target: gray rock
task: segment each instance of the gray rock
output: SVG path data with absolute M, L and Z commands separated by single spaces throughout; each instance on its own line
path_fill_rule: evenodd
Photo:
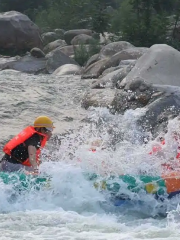
M 96 62 L 92 64 L 88 67 L 84 69 L 83 73 L 81 78 L 83 79 L 92 78 L 90 79 L 94 78 L 98 78 L 99 76 L 99 68 L 100 70 L 105 63 L 106 63 L 107 59 L 103 59 L 101 60 Z
M 127 59 L 129 60 L 121 60 L 120 64 L 118 65 L 122 66 L 127 65 L 135 66 L 135 65 L 137 61 L 138 60 L 131 59 Z
M 117 113 L 124 114 L 125 111 L 129 109 L 133 109 L 134 110 L 137 108 L 142 108 L 146 106 L 150 101 L 151 99 L 152 91 L 151 89 L 148 91 L 143 92 L 137 91 L 135 92 L 131 91 L 117 90 L 114 100 L 112 104 L 112 111 L 113 113 Z
M 4 67 L 12 62 L 14 62 L 22 58 L 18 56 L 14 57 L 0 56 L 0 70 L 4 69 Z
M 138 88 L 140 91 L 144 91 L 148 89 L 151 85 L 152 84 L 147 83 L 142 79 L 139 77 L 137 77 L 134 81 L 129 84 L 128 88 L 125 87 L 126 92 L 127 90 L 136 91 Z
M 44 52 L 38 48 L 33 48 L 32 50 L 31 48 L 30 54 L 31 52 L 31 56 L 38 58 L 44 58 L 45 56 Z
M 56 69 L 53 73 L 53 75 L 59 76 L 68 75 L 80 75 L 81 73 L 81 67 L 73 64 L 66 64 Z
M 86 68 L 92 64 L 98 61 L 99 59 L 100 61 L 99 54 L 96 54 L 92 56 L 87 62 L 85 68 Z
M 110 43 L 102 48 L 100 52 L 100 58 L 112 57 L 115 54 L 123 50 L 130 48 L 134 48 L 134 46 L 128 42 L 122 41 L 118 41 L 120 42 L 114 42 Z
M 22 50 L 26 50 L 28 51 L 34 47 L 38 47 L 38 48 L 42 49 L 42 41 L 40 35 L 40 31 L 38 27 L 25 15 L 21 13 L 14 11 L 9 11 L 11 12 L 0 13 L 0 33 L 1 31 L 0 38 L 0 48 L 9 49 Z
M 51 51 L 52 51 L 57 48 L 59 47 L 63 47 L 67 45 L 64 40 L 59 39 L 57 40 L 56 40 L 52 42 L 51 42 L 45 46 L 43 50 L 46 54 L 50 52 Z
M 11 69 L 16 70 L 22 72 L 29 73 L 33 74 L 46 73 L 46 59 L 44 58 L 37 58 L 30 56 L 25 56 L 15 61 L 4 63 L 6 64 L 1 65 L 1 70 L 6 69 Z
M 99 79 L 94 83 L 93 82 L 92 88 L 116 88 L 117 83 L 121 81 L 128 73 L 128 71 L 129 71 L 127 66 L 124 68 L 122 68 L 112 72 Z
M 58 48 L 56 48 L 56 49 L 47 54 L 46 57 L 47 61 L 46 68 L 49 73 L 53 73 L 56 69 L 63 65 L 68 64 L 73 64 L 77 65 L 79 64 L 72 59 L 66 55 Z
M 123 50 L 117 53 L 110 58 L 108 60 L 104 66 L 99 70 L 99 74 L 101 75 L 103 71 L 107 69 L 107 68 L 114 67 L 118 66 L 122 60 L 128 60 L 132 59 L 135 60 L 141 57 L 148 49 L 146 48 L 137 48 L 133 47 L 135 48 L 129 48 L 125 50 Z
M 110 73 L 123 68 L 122 66 L 119 66 L 115 67 L 111 67 L 105 70 L 99 78 L 101 78 Z
M 45 46 L 51 42 L 52 42 L 58 39 L 59 38 L 57 34 L 54 32 L 46 32 L 48 33 L 43 33 L 42 35 L 43 45 Z
M 114 98 L 115 92 L 115 90 L 111 89 L 93 89 L 89 91 L 87 91 L 82 100 L 82 104 L 81 104 L 83 108 L 87 109 L 92 106 L 95 107 L 104 107 L 111 108 L 112 103 Z
M 64 39 L 68 45 L 70 45 L 73 38 L 78 35 L 83 34 L 85 34 L 91 36 L 93 35 L 93 31 L 92 30 L 84 29 L 77 29 L 73 30 L 70 30 L 65 32 L 64 35 Z
M 84 44 L 88 44 L 92 42 L 94 38 L 93 37 L 86 34 L 80 34 L 76 36 L 71 40 L 71 44 L 74 45 Z
M 138 124 L 146 131 L 148 131 L 152 133 L 154 137 L 156 137 L 162 132 L 166 132 L 167 128 L 168 120 L 172 119 L 176 117 L 180 114 L 180 87 L 164 86 L 158 85 L 154 85 L 155 89 L 156 87 L 156 92 L 155 99 L 152 99 L 151 103 L 146 106 L 146 111 L 144 115 L 138 120 Z
M 137 62 L 135 66 L 129 74 L 127 75 L 126 80 L 126 89 L 128 89 L 132 82 L 138 77 L 139 77 L 144 80 L 148 83 L 153 84 L 172 85 L 176 86 L 180 86 L 180 52 L 169 46 L 164 44 L 160 44 L 158 45 L 153 45 Z
M 78 48 L 78 46 L 75 46 L 71 45 L 69 46 L 65 46 L 57 48 L 61 50 L 61 52 L 62 52 L 66 55 L 70 57 L 70 56 L 74 56 L 74 49 Z
M 62 52 L 66 55 L 70 57 L 74 57 L 75 53 L 76 50 L 80 50 L 81 52 L 81 45 L 71 45 L 69 46 L 59 47 L 59 48 L 61 51 Z M 83 46 L 88 53 L 89 50 L 89 45 L 83 45 Z

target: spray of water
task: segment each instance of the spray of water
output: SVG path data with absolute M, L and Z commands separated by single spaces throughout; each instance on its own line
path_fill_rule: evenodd
M 147 142 L 144 139 L 151 139 L 151 134 L 143 131 L 136 125 L 136 121 L 144 112 L 140 109 L 127 111 L 125 115 L 111 115 L 107 109 L 101 108 L 90 110 L 88 118 L 82 123 L 82 127 L 78 131 L 70 133 L 65 136 L 60 136 L 56 138 L 57 142 L 56 150 L 52 151 L 44 151 L 44 162 L 41 167 L 41 172 L 51 175 L 51 187 L 37 191 L 31 191 L 17 196 L 13 191 L 13 186 L 1 184 L 1 211 L 22 211 L 26 209 L 32 210 L 35 209 L 48 209 L 52 210 L 57 209 L 63 209 L 67 211 L 74 211 L 80 213 L 98 212 L 101 213 L 105 211 L 112 212 L 117 212 L 117 208 L 107 201 L 111 197 L 109 193 L 100 191 L 95 188 L 93 182 L 86 178 L 86 173 L 95 173 L 100 176 L 100 181 L 113 175 L 118 178 L 112 181 L 117 181 L 120 174 L 139 175 L 146 175 L 161 176 L 162 169 L 161 164 L 167 161 L 171 157 L 172 159 L 177 145 L 173 139 L 173 134 L 179 130 L 176 128 L 178 119 L 170 121 L 168 127 L 168 132 L 163 136 L 167 144 L 163 148 L 164 152 L 161 157 L 157 156 L 151 156 L 149 153 L 155 144 L 160 144 L 159 139 Z M 129 196 L 134 200 L 135 206 L 130 202 L 118 207 L 119 211 L 125 211 L 128 209 L 139 211 L 155 216 L 159 212 L 164 212 L 172 210 L 177 203 L 177 199 L 172 201 L 166 200 L 160 203 L 152 196 L 147 194 L 143 191 L 136 194 L 127 189 L 127 186 L 121 182 L 121 193 Z

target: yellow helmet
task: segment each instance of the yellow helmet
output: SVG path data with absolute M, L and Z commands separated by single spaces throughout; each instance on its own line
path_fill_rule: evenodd
M 36 118 L 34 122 L 34 127 L 40 127 L 51 128 L 55 128 L 52 121 L 49 117 L 45 116 L 40 116 Z

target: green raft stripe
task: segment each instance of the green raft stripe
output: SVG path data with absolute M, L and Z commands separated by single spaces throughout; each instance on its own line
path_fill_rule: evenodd
M 97 189 L 110 191 L 110 192 L 114 193 L 118 193 L 120 191 L 124 189 L 128 189 L 129 191 L 137 193 L 143 190 L 147 192 L 148 193 L 162 195 L 166 193 L 167 194 L 165 181 L 161 177 L 155 176 L 139 175 L 141 176 L 122 175 L 117 177 L 115 176 L 111 176 L 107 178 L 94 174 L 86 173 L 84 175 L 86 179 L 93 182 L 93 184 Z M 51 177 L 47 176 L 44 177 L 28 175 L 21 173 L 12 173 L 0 172 L 0 178 L 4 183 L 5 184 L 10 184 L 14 185 L 16 189 L 25 190 L 34 188 L 39 190 L 42 186 L 46 186 L 46 185 L 50 187 Z

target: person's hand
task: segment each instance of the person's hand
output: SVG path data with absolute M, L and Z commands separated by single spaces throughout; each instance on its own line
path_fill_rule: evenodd
M 34 171 L 25 171 L 26 176 L 27 175 L 31 175 L 35 176 L 39 175 L 39 170 L 38 169 L 34 169 Z
M 33 172 L 33 175 L 38 175 L 39 173 L 39 171 L 36 167 Z

